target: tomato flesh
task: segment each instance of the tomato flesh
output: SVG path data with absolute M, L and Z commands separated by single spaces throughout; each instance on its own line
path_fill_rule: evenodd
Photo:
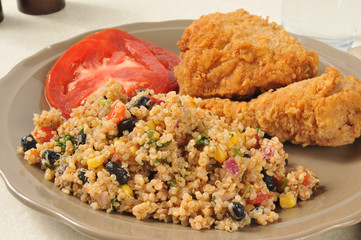
M 105 39 L 111 42 L 120 46 L 123 40 L 126 39 L 132 40 L 138 42 L 147 47 L 150 51 L 157 59 L 167 70 L 168 74 L 168 83 L 169 91 L 175 90 L 178 88 L 178 84 L 174 74 L 173 68 L 179 64 L 180 60 L 174 53 L 168 50 L 151 43 L 133 35 L 125 31 L 110 28 L 98 33 L 92 35 L 87 37 L 89 39 L 96 39 L 98 40 Z
M 258 194 L 256 198 L 252 200 L 248 200 L 247 203 L 252 204 L 257 204 L 261 203 L 266 200 L 268 199 L 269 195 L 267 194 Z
M 49 142 L 53 137 L 54 136 L 52 132 L 53 130 L 53 129 L 49 127 L 41 127 L 34 130 L 33 135 L 39 143 Z
M 107 120 L 110 120 L 117 124 L 122 120 L 124 119 L 124 114 L 126 109 L 124 104 L 121 102 L 116 102 L 112 108 L 108 116 Z
M 135 95 L 136 90 L 148 88 L 153 89 L 155 93 L 164 93 L 175 89 L 174 83 L 169 77 L 173 71 L 173 66 L 180 61 L 177 56 L 173 54 L 169 54 L 168 50 L 161 51 L 159 50 L 155 56 L 155 49 L 161 48 L 138 38 L 126 32 L 116 29 L 109 29 L 89 36 L 74 45 L 59 58 L 47 76 L 45 87 L 46 97 L 50 105 L 61 110 L 65 118 L 69 118 L 72 109 L 84 103 L 89 95 L 95 92 L 109 80 L 113 79 L 123 87 L 123 92 L 130 96 Z M 160 62 L 158 59 L 169 58 L 169 62 L 164 61 Z M 161 53 L 170 55 L 161 58 Z

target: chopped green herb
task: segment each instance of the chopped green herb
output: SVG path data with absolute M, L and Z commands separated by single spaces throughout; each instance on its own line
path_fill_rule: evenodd
M 242 181 L 245 181 L 247 178 L 247 174 L 244 172 L 242 176 Z
M 100 104 L 104 105 L 108 103 L 109 101 L 109 99 L 100 99 L 99 102 Z
M 234 148 L 235 153 L 240 156 L 243 157 L 243 155 L 242 151 L 238 148 Z
M 168 159 L 156 159 L 155 163 L 156 162 L 161 162 L 166 164 L 170 164 L 171 163 L 166 160 Z
M 195 146 L 199 146 L 208 145 L 209 143 L 209 139 L 211 138 L 204 133 L 201 133 L 196 140 L 196 142 Z
M 220 166 L 219 162 L 217 162 L 213 164 L 210 165 L 213 167 L 220 167 Z
M 55 170 L 55 167 L 49 163 L 45 161 L 44 160 L 43 164 L 45 167 L 50 169 L 51 170 Z
M 186 136 L 192 137 L 192 134 L 190 133 L 185 133 Z
M 217 196 L 213 195 L 210 200 L 212 202 L 214 202 L 216 198 L 216 197 Z
M 155 132 L 154 130 L 151 130 L 147 132 L 148 138 L 150 139 L 154 136 Z
M 255 128 L 255 129 L 257 133 L 259 132 L 259 128 Z
M 246 188 L 244 193 L 243 194 L 241 198 L 241 202 L 249 190 L 250 186 L 250 184 L 248 184 Z
M 159 150 L 161 148 L 169 146 L 171 144 L 172 140 L 170 140 L 166 142 L 159 146 L 156 146 L 156 149 Z
M 57 140 L 56 139 L 57 145 L 57 146 L 61 147 L 61 153 L 64 153 L 65 151 L 67 141 L 71 141 L 71 142 L 73 145 L 73 153 L 74 153 L 76 149 L 75 144 L 75 140 L 74 136 L 72 136 L 68 134 L 65 135 L 61 138 Z
M 111 208 L 110 213 L 116 212 L 116 210 L 115 203 L 118 202 L 119 202 L 117 198 L 115 198 L 111 200 Z
M 229 133 L 229 137 L 231 138 L 234 137 L 234 133 Z
M 288 182 L 288 180 L 289 179 L 285 178 L 282 183 L 280 190 L 282 193 L 284 190 L 284 189 L 286 186 Z
M 171 180 L 167 182 L 167 184 L 173 187 L 177 188 L 177 183 L 173 180 Z
M 148 144 L 149 145 L 153 145 L 156 141 L 157 143 L 158 139 L 153 139 L 149 141 Z

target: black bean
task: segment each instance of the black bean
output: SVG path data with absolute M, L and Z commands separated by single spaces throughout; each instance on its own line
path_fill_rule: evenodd
M 26 135 L 21 138 L 21 145 L 23 148 L 24 152 L 28 151 L 29 149 L 36 148 L 36 143 L 37 143 L 34 137 L 30 134 L 28 135 Z
M 237 221 L 241 221 L 246 216 L 246 212 L 244 206 L 239 202 L 233 202 L 232 204 L 228 206 L 227 211 L 228 215 L 234 220 Z
M 268 189 L 270 190 L 268 191 L 274 191 L 276 188 L 276 184 L 272 177 L 267 175 L 265 170 L 262 170 L 261 174 L 262 173 L 264 175 L 263 180 L 266 184 Z
M 48 162 L 52 165 L 58 160 L 60 159 L 60 154 L 57 153 L 52 150 L 46 150 L 42 155 L 42 159 Z
M 83 183 L 84 185 L 87 181 L 88 183 L 88 179 L 85 175 L 85 171 L 81 170 L 78 172 L 78 176 L 79 178 Z
M 266 133 L 264 134 L 264 138 L 271 139 L 272 139 L 272 136 L 271 136 Z
M 128 182 L 129 178 L 128 172 L 125 169 L 115 162 L 109 161 L 106 165 L 106 169 L 110 174 L 114 174 L 116 177 L 116 178 L 120 185 L 126 184 Z
M 134 107 L 139 107 L 143 106 L 147 108 L 147 109 L 152 105 L 152 101 L 149 97 L 145 96 L 141 96 L 134 104 Z
M 81 131 L 76 135 L 75 140 L 75 145 L 77 146 L 82 145 L 86 143 L 86 137 L 87 137 L 85 133 L 82 131 Z
M 124 131 L 128 130 L 126 131 L 132 132 L 134 128 L 137 121 L 135 118 L 130 118 L 126 119 L 118 123 L 118 137 L 124 136 L 123 135 L 123 131 Z
M 250 158 L 250 155 L 248 153 L 244 153 L 243 157 L 248 158 Z

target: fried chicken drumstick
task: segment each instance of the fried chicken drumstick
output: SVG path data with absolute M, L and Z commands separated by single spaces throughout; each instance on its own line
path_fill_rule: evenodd
M 264 93 L 249 102 L 240 102 L 217 98 L 205 99 L 201 102 L 201 107 L 208 109 L 214 114 L 221 116 L 227 116 L 230 120 L 235 119 L 239 119 L 245 126 L 258 127 L 271 136 L 276 136 L 283 142 L 287 140 L 295 144 L 301 144 L 304 146 L 312 144 L 316 144 L 322 146 L 337 146 L 354 143 L 355 138 L 359 137 L 361 133 L 361 82 L 353 76 L 342 77 L 341 72 L 329 66 L 325 73 L 320 76 L 291 84 L 286 87 Z
M 318 71 L 319 56 L 313 51 L 304 49 L 302 45 L 296 42 L 295 38 L 281 26 L 255 15 L 251 15 L 246 11 L 241 9 L 234 12 L 226 13 L 215 13 L 203 16 L 191 24 L 184 32 L 182 38 L 178 43 L 181 54 L 182 62 L 175 69 L 175 75 L 178 81 L 181 94 L 186 94 L 196 97 L 224 97 L 236 99 L 248 99 L 254 95 L 272 89 L 285 86 L 291 83 L 316 76 Z

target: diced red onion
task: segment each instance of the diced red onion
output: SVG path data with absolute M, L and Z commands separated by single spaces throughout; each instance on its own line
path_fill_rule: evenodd
M 223 201 L 227 201 L 234 197 L 234 196 L 229 193 L 226 193 L 222 195 L 221 198 Z
M 258 134 L 255 134 L 256 143 L 255 143 L 253 147 L 256 149 L 259 149 L 260 147 L 260 143 L 259 142 L 260 138 L 259 138 Z
M 102 192 L 104 193 L 95 196 L 95 199 L 99 205 L 101 209 L 105 209 L 109 207 L 111 201 L 107 192 Z
M 263 149 L 262 153 L 265 159 L 268 160 L 272 157 L 275 149 L 274 148 L 274 147 L 269 146 L 265 146 Z
M 176 119 L 176 123 L 174 127 L 177 128 L 179 125 L 180 119 Z
M 230 159 L 226 160 L 223 164 L 223 166 L 231 176 L 233 176 L 240 172 L 240 169 L 237 163 L 234 159 Z

